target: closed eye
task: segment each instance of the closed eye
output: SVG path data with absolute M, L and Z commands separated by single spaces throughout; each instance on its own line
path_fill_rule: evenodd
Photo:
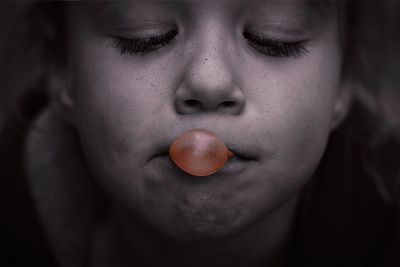
M 249 32 L 244 32 L 243 35 L 244 37 L 252 47 L 263 54 L 274 57 L 288 57 L 295 58 L 302 55 L 306 54 L 310 51 L 303 46 L 304 41 L 292 42 L 287 42 L 279 40 L 274 40 L 262 37 Z
M 136 54 L 143 54 L 148 53 L 169 45 L 176 41 L 176 36 L 179 32 L 175 29 L 164 34 L 142 38 L 129 39 L 121 37 L 113 37 L 113 46 L 116 50 L 116 51 L 122 55 L 127 54 L 131 55 Z

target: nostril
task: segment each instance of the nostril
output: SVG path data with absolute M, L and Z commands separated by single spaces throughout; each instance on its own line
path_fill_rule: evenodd
M 195 107 L 200 106 L 201 103 L 197 100 L 193 99 L 187 99 L 189 100 L 185 100 L 185 105 L 191 107 Z

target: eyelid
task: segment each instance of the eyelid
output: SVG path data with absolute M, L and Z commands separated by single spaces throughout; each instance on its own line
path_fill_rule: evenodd
M 149 31 L 138 34 L 137 32 L 133 33 L 117 34 L 113 36 L 117 36 L 122 39 L 131 40 L 139 40 L 149 38 L 154 38 L 165 35 L 167 33 L 172 31 L 170 30 L 166 31 L 153 31 L 151 32 Z
M 309 29 L 305 28 L 300 25 L 292 23 L 281 21 L 267 20 L 269 21 L 265 21 L 256 23 L 246 24 L 244 28 L 244 31 L 253 33 L 258 36 L 261 36 L 268 39 L 274 40 L 278 40 L 284 42 L 290 43 L 308 39 L 310 39 L 313 33 Z
M 301 36 L 305 36 L 310 34 L 311 29 L 301 20 L 295 18 L 285 17 L 280 18 L 272 15 L 270 16 L 265 16 L 259 17 L 255 16 L 254 19 L 250 19 L 244 24 L 245 30 L 262 34 L 272 33 L 270 34 L 281 34 L 289 36 L 292 36 L 296 38 L 301 38 Z
M 113 29 L 116 36 L 120 36 L 126 39 L 139 39 L 153 37 L 162 35 L 173 30 L 177 28 L 176 25 L 171 24 L 162 22 L 154 21 L 149 21 L 145 22 L 133 22 L 121 24 Z
M 309 37 L 305 32 L 301 31 L 292 30 L 284 28 L 280 29 L 276 28 L 262 27 L 256 27 L 252 28 L 246 28 L 244 32 L 252 33 L 252 34 L 257 36 L 262 37 L 265 39 L 275 40 L 284 42 L 289 43 L 300 42 L 298 41 L 309 39 Z
M 268 56 L 277 57 L 286 57 L 295 58 L 302 55 L 309 53 L 309 50 L 303 44 L 308 41 L 305 40 L 299 41 L 292 41 L 290 42 L 277 39 L 273 39 L 266 37 L 260 36 L 256 34 L 245 31 L 243 34 L 244 37 L 252 47 L 261 53 Z
M 245 31 L 243 34 L 243 36 L 247 39 L 252 39 L 263 40 L 267 41 L 284 43 L 289 44 L 304 43 L 308 41 L 307 39 L 289 38 L 290 37 L 285 38 L 279 37 L 275 37 L 265 34 L 261 34 L 257 32 Z

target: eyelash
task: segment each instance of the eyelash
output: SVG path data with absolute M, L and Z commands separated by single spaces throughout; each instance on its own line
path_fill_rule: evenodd
M 115 37 L 113 41 L 113 47 L 122 55 L 127 54 L 131 55 L 136 54 L 145 54 L 157 50 L 161 48 L 169 45 L 176 41 L 176 35 L 178 34 L 177 30 L 174 30 L 158 36 L 154 36 L 143 38 L 134 39 L 130 39 L 119 37 Z
M 162 35 L 136 39 L 130 39 L 119 37 L 115 37 L 113 41 L 113 46 L 117 52 L 123 55 L 127 54 L 131 55 L 136 54 L 141 54 L 143 55 L 157 50 L 163 47 L 170 45 L 176 41 L 177 30 L 173 30 Z M 243 35 L 254 49 L 266 55 L 274 57 L 290 57 L 294 58 L 309 52 L 302 44 L 302 42 L 285 42 L 278 40 L 273 40 L 261 37 L 248 32 L 244 32 Z
M 301 55 L 307 54 L 309 52 L 303 45 L 301 41 L 297 42 L 286 42 L 278 40 L 273 40 L 261 37 L 248 32 L 244 32 L 243 35 L 246 38 L 250 45 L 258 51 L 266 55 L 274 57 L 290 57 L 295 58 Z

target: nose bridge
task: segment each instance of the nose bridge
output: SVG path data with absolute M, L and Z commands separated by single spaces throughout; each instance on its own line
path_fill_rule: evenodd
M 193 86 L 201 87 L 205 90 L 210 89 L 212 90 L 221 89 L 227 86 L 232 85 L 234 77 L 233 73 L 232 64 L 230 64 L 229 49 L 229 41 L 222 28 L 215 20 L 209 20 L 203 32 L 198 34 L 197 41 L 193 43 L 191 51 L 192 55 L 191 59 L 188 64 L 187 71 L 190 78 L 189 81 Z
M 189 58 L 185 69 L 184 78 L 177 92 L 176 97 L 177 110 L 183 113 L 188 113 L 204 111 L 222 111 L 236 114 L 240 112 L 244 104 L 244 96 L 235 79 L 234 68 L 231 55 L 232 48 L 229 47 L 232 42 L 229 39 L 229 31 L 218 16 L 209 16 L 208 20 L 200 24 L 197 31 L 193 33 L 192 41 L 188 52 Z

